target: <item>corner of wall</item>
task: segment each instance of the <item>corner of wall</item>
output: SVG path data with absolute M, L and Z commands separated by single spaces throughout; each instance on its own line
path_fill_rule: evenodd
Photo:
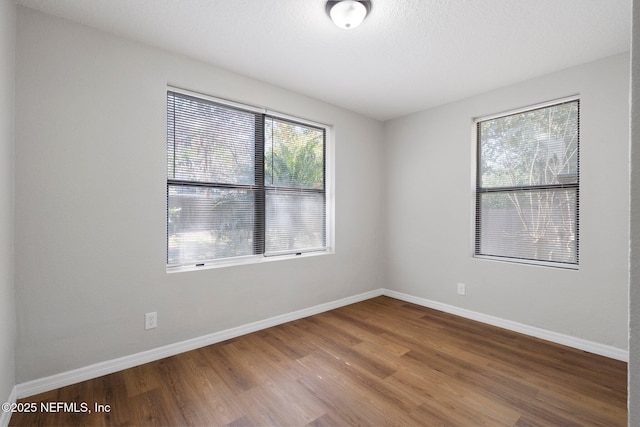
M 630 179 L 631 183 L 630 200 L 630 266 L 629 289 L 629 341 L 628 394 L 629 426 L 640 425 L 640 7 L 634 4 L 632 20 L 631 79 L 630 155 L 631 164 Z
M 15 132 L 14 118 L 15 104 L 15 71 L 16 5 L 14 0 L 5 0 L 0 3 L 0 101 L 3 114 L 0 118 L 0 402 L 15 402 L 15 363 L 16 329 L 14 274 L 14 255 L 13 244 L 14 176 L 13 167 Z M 0 425 L 8 424 L 11 413 L 3 412 L 0 416 Z

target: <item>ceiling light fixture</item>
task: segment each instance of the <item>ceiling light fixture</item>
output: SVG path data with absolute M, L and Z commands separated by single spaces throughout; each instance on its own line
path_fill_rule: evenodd
M 339 27 L 345 29 L 351 29 L 355 28 L 361 24 L 371 9 L 371 4 L 370 0 L 333 0 L 327 2 L 326 9 L 333 22 Z

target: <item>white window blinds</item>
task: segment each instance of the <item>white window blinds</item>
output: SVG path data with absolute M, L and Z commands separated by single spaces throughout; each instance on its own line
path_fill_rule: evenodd
M 322 128 L 283 119 L 257 111 L 173 91 L 167 93 L 167 266 L 202 265 L 215 260 L 249 256 L 273 255 L 326 249 L 326 216 L 325 171 L 326 130 Z
M 266 215 L 266 246 L 265 251 L 267 255 L 283 253 L 302 252 L 324 249 L 326 242 L 325 159 L 325 129 L 315 128 L 274 118 L 269 116 L 266 121 L 265 157 Z
M 478 158 L 476 196 L 476 219 L 475 254 L 515 260 L 539 261 L 559 264 L 578 265 L 579 256 L 579 101 L 574 99 L 559 103 L 503 116 L 477 121 Z

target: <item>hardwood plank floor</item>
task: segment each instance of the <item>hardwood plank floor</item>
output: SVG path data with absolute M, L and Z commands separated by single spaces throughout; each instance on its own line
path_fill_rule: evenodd
M 246 426 L 255 425 L 324 426 L 360 425 L 437 426 L 627 426 L 626 363 L 591 354 L 386 297 L 379 297 L 168 358 L 24 399 L 20 403 L 38 405 L 36 413 L 14 413 L 9 424 L 13 426 L 48 425 L 151 425 Z M 48 412 L 40 410 L 43 401 L 45 405 L 57 402 L 85 404 L 91 412 Z M 109 412 L 95 412 L 94 404 L 109 405 Z

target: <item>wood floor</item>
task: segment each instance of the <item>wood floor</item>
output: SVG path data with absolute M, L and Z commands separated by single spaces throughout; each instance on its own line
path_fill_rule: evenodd
M 9 425 L 174 425 L 223 426 L 278 425 L 299 426 L 386 425 L 411 426 L 627 426 L 626 364 L 386 297 L 379 297 L 130 369 L 20 400 L 20 403 L 57 406 L 56 402 L 73 403 L 82 411 L 84 403 L 91 412 L 45 412 L 14 414 Z M 95 412 L 95 404 L 109 405 L 110 412 Z

